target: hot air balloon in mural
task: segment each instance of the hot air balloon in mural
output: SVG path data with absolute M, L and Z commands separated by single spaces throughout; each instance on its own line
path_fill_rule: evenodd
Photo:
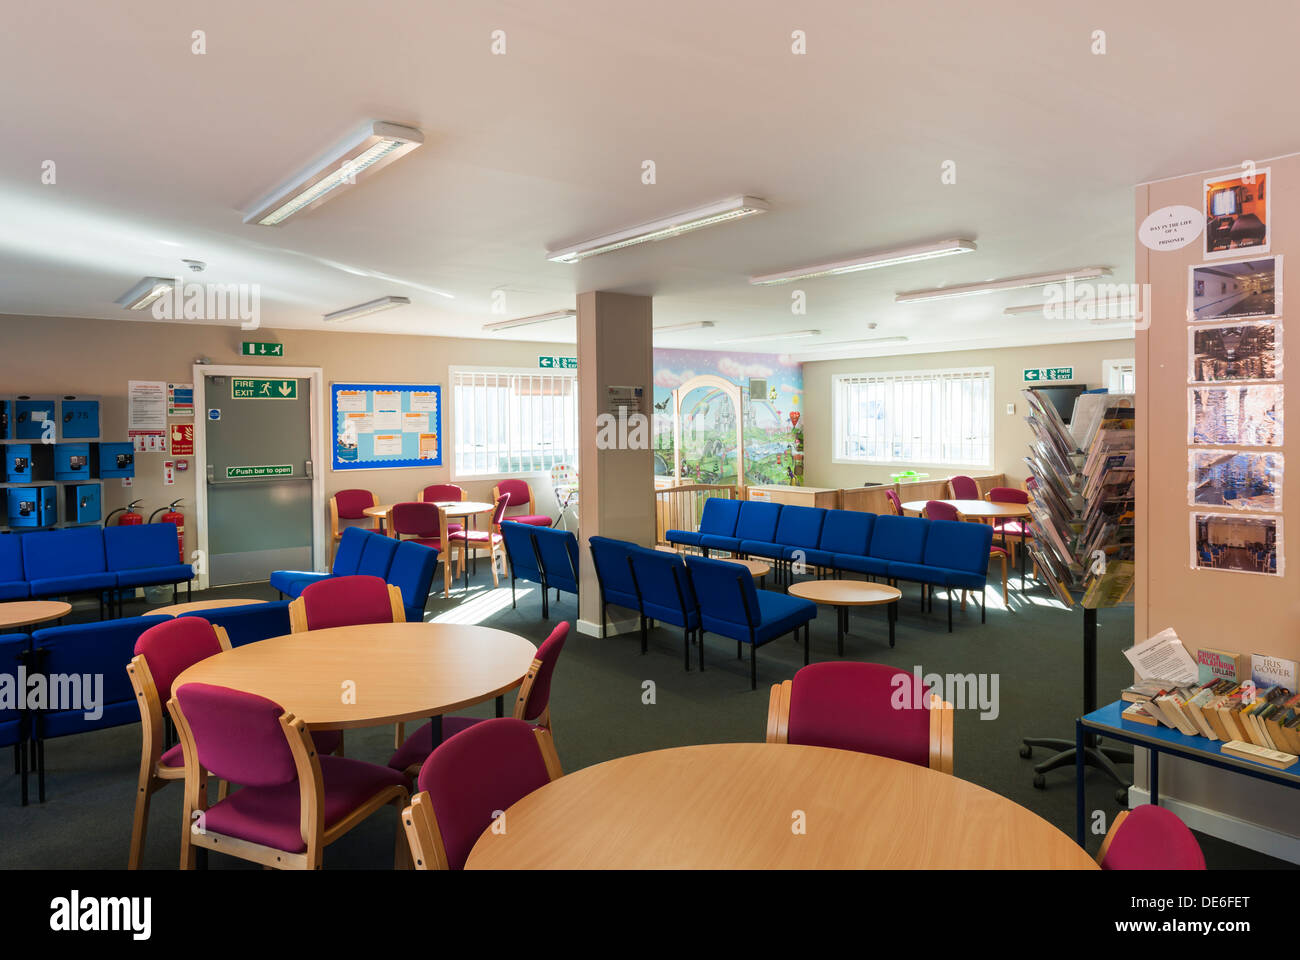
M 790 411 L 789 416 L 792 428 L 797 427 L 800 417 L 800 413 L 797 411 Z

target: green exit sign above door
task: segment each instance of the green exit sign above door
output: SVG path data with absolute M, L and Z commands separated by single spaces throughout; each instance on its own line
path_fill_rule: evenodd
M 1023 382 L 1049 382 L 1054 381 L 1059 382 L 1070 381 L 1074 379 L 1073 366 L 1042 368 L 1023 368 Z
M 275 399 L 296 400 L 298 395 L 298 380 L 292 379 L 232 378 L 231 377 L 231 399 Z
M 577 369 L 577 357 L 570 357 L 538 356 L 538 367 L 544 369 Z
M 249 356 L 283 357 L 283 344 L 276 342 L 256 342 L 244 341 L 241 347 L 241 355 Z

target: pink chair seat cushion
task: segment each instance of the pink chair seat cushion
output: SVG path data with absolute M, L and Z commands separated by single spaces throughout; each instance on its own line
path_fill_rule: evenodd
M 426 723 L 407 738 L 394 754 L 389 758 L 388 766 L 395 770 L 403 771 L 412 766 L 422 765 L 432 751 L 432 725 Z M 442 719 L 442 732 L 444 741 L 455 734 L 475 724 L 482 722 L 482 718 L 476 718 L 457 716 L 447 716 Z
M 300 800 L 297 780 L 276 787 L 240 788 L 206 811 L 204 828 L 210 832 L 241 839 L 291 853 L 299 853 L 307 849 L 300 831 Z M 410 787 L 405 775 L 389 768 L 353 759 L 321 755 L 319 759 L 324 785 L 323 820 L 326 831 L 377 793 L 391 786 Z
M 462 524 L 448 522 L 447 527 L 449 536 L 464 530 L 464 525 Z
M 182 746 L 179 743 L 163 753 L 159 760 L 160 767 L 181 768 L 184 766 L 184 760 Z
M 1023 532 L 1027 538 L 1032 538 L 1033 534 L 1032 527 L 1026 525 L 1019 521 L 1012 520 L 994 524 L 994 529 L 997 534 L 1004 533 L 1009 536 L 1020 537 Z
M 990 548 L 990 555 L 995 557 L 998 556 L 1007 556 L 1008 552 L 1005 548 L 998 546 L 994 546 Z
M 1193 834 L 1176 815 L 1162 807 L 1145 804 L 1134 808 L 1118 829 L 1112 839 L 1101 865 L 1104 870 L 1170 869 L 1191 870 L 1206 870 L 1203 854 Z
M 463 531 L 449 532 L 449 540 L 453 540 L 478 544 L 498 543 L 502 541 L 501 535 L 485 531 L 473 530 Z
M 552 523 L 552 518 L 540 515 L 520 515 L 518 516 L 506 516 L 505 519 L 516 522 L 533 525 L 549 527 Z
M 928 691 L 915 698 L 912 688 L 912 674 L 881 664 L 831 661 L 804 667 L 796 673 L 792 683 L 788 730 L 788 743 L 853 750 L 925 766 L 929 765 L 930 714 L 927 708 L 916 709 L 912 705 L 918 698 L 924 705 L 928 700 Z M 899 694 L 892 680 L 897 674 L 907 678 Z M 896 709 L 893 703 L 896 694 L 904 697 L 905 707 Z

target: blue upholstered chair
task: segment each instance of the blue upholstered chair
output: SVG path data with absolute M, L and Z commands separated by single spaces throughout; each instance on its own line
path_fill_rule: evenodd
M 730 536 L 706 534 L 701 536 L 700 546 L 706 557 L 711 548 L 733 552 L 743 552 L 742 543 L 746 541 L 761 542 L 773 542 L 782 507 L 778 504 L 761 501 L 747 501 L 740 504 L 734 535 Z
M 297 598 L 307 585 L 334 576 L 356 575 L 364 549 L 370 538 L 382 535 L 361 527 L 347 527 L 342 532 L 335 552 L 331 572 L 281 570 L 272 572 L 269 584 L 280 593 L 281 597 Z
M 174 523 L 153 523 L 126 527 L 116 526 L 103 528 L 102 532 L 106 571 L 115 575 L 119 599 L 126 594 L 132 595 L 136 587 L 171 584 L 173 588 L 173 601 L 177 600 L 178 585 L 184 582 L 187 586 L 187 600 L 191 598 L 192 565 L 178 562 L 178 531 Z M 90 528 L 95 533 L 101 533 L 98 529 Z
M 511 578 L 512 608 L 516 605 L 515 582 L 519 580 L 534 582 L 543 586 L 542 598 L 544 617 L 547 611 L 547 599 L 541 565 L 538 557 L 533 534 L 536 526 L 505 519 L 500 525 Z
M 630 551 L 638 545 L 624 541 L 592 535 L 589 544 L 600 593 L 602 632 L 602 639 L 607 635 L 607 607 L 610 603 L 640 612 L 640 602 L 630 564 Z
M 804 659 L 807 664 L 809 657 L 809 622 L 816 616 L 817 606 L 811 601 L 771 591 L 756 591 L 750 571 L 743 565 L 705 558 L 687 557 L 686 563 L 700 607 L 702 630 L 735 639 L 739 658 L 742 643 L 750 643 L 751 689 L 757 689 L 756 648 L 788 632 L 797 636 L 800 626 L 804 631 Z
M 28 799 L 28 761 L 27 744 L 30 738 L 29 716 L 26 711 L 19 708 L 19 703 L 9 707 L 0 703 L 0 747 L 14 746 L 15 772 L 21 772 L 21 803 L 26 806 Z M 19 669 L 29 660 L 30 638 L 24 633 L 0 635 L 0 674 L 17 678 Z
M 226 632 L 233 648 L 251 643 L 275 637 L 288 635 L 291 631 L 288 608 L 289 601 L 266 602 L 205 610 L 181 616 L 197 616 L 216 626 L 221 626 Z
M 25 578 L 22 553 L 22 536 L 15 534 L 0 534 L 0 601 L 7 601 L 27 599 L 29 595 L 29 588 Z
M 923 553 L 919 561 L 890 561 L 889 574 L 892 579 L 910 580 L 946 589 L 948 610 L 948 631 L 952 632 L 952 593 L 954 589 L 979 590 L 981 598 L 981 623 L 985 620 L 984 596 L 993 530 L 988 525 L 944 520 L 928 521 Z
M 439 551 L 412 541 L 398 543 L 386 579 L 389 584 L 401 589 L 407 622 L 423 622 L 425 610 L 439 557 Z
M 828 511 L 817 548 L 806 551 L 806 563 L 840 570 L 838 556 L 858 557 L 867 555 L 876 516 L 872 513 L 844 510 Z
M 577 538 L 571 531 L 534 525 L 533 534 L 537 557 L 541 568 L 543 589 L 543 619 L 549 616 L 546 593 L 551 589 L 555 589 L 557 603 L 560 591 L 572 593 L 577 596 L 579 592 L 579 556 Z
M 712 535 L 729 537 L 734 536 L 741 501 L 714 497 L 705 500 L 698 531 L 688 531 L 672 529 L 665 532 L 667 542 L 696 547 L 701 547 L 701 538 L 706 535 Z
M 628 553 L 634 584 L 639 601 L 642 653 L 646 653 L 648 642 L 648 624 L 651 619 L 681 627 L 683 631 L 685 669 L 690 671 L 690 645 L 693 640 L 700 643 L 700 670 L 704 669 L 702 640 L 698 635 L 701 624 L 699 606 L 685 565 L 680 555 L 630 545 Z
M 94 594 L 99 597 L 101 618 L 104 610 L 104 600 L 118 584 L 117 576 L 106 567 L 103 531 L 97 527 L 81 527 L 64 530 L 44 531 L 25 535 L 22 552 L 25 577 L 32 599 L 73 594 Z M 172 559 L 176 557 L 175 527 L 172 527 Z
M 164 616 L 145 616 L 55 627 L 35 631 L 32 635 L 36 668 L 44 673 L 93 678 L 102 684 L 97 690 L 81 688 L 81 703 L 61 702 L 57 708 L 38 711 L 35 717 L 34 733 L 37 749 L 37 769 L 40 800 L 45 800 L 44 742 L 49 739 L 138 722 L 139 712 L 134 691 L 125 668 L 135 654 L 136 641 L 146 629 L 172 619 Z M 98 693 L 98 703 L 93 705 L 87 701 Z
M 763 557 L 775 561 L 777 584 L 788 582 L 792 577 L 792 562 L 799 557 L 806 565 L 808 551 L 817 548 L 827 513 L 823 508 L 796 506 L 784 506 L 781 510 L 772 541 L 742 540 L 740 550 L 747 555 Z

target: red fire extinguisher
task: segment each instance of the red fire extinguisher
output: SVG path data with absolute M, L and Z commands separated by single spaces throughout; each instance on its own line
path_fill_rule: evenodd
M 178 554 L 180 563 L 185 563 L 184 546 L 184 515 L 175 508 L 183 501 L 179 499 L 170 504 L 165 508 L 166 512 L 162 512 L 164 508 L 160 508 L 151 515 L 149 523 L 153 523 L 158 514 L 162 513 L 161 518 L 156 522 L 173 524 L 177 527 L 178 543 Z
M 113 517 L 119 514 L 118 525 L 123 526 L 140 525 L 144 523 L 144 516 L 135 510 L 142 501 L 138 499 L 130 502 L 126 508 L 119 508 L 109 513 L 105 519 L 104 526 L 108 526 Z

